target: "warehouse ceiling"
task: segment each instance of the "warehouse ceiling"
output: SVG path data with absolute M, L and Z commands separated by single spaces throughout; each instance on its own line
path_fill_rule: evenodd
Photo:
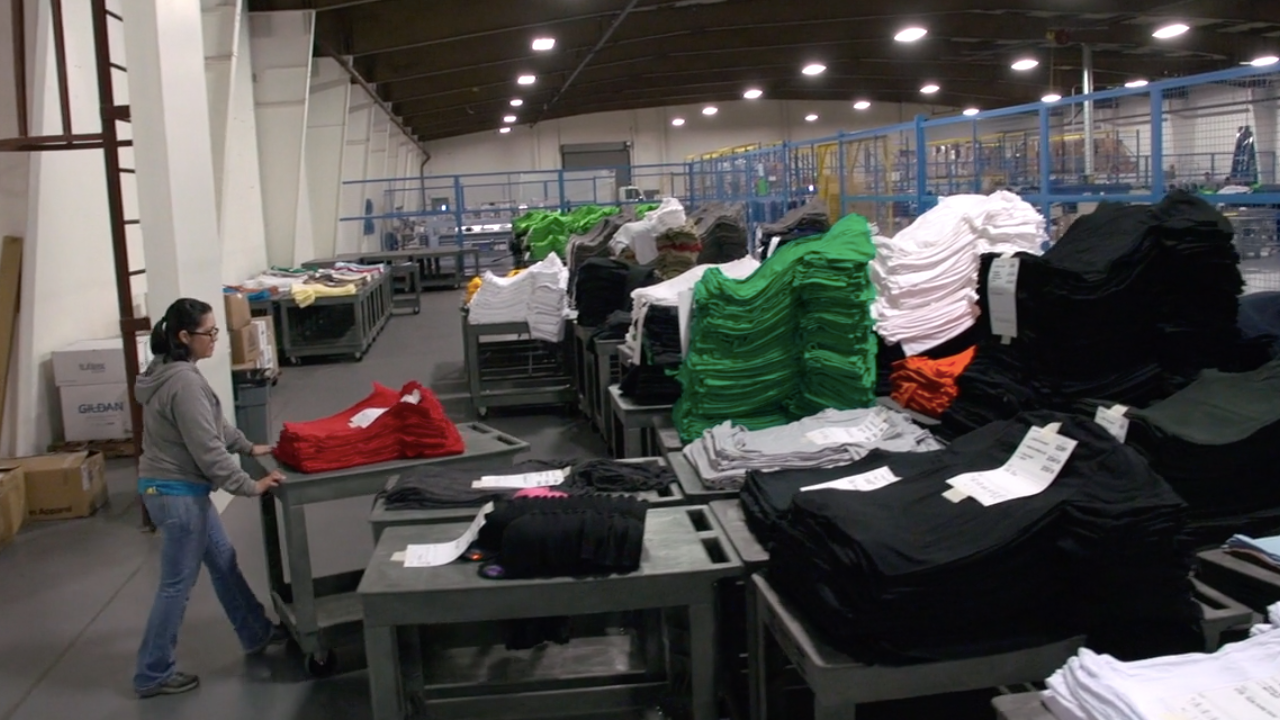
M 737 100 L 753 87 L 771 99 L 926 103 L 949 108 L 991 108 L 1036 101 L 1050 91 L 1065 95 L 1080 91 L 1083 42 L 1092 48 L 1098 88 L 1229 68 L 1265 55 L 1280 55 L 1280 0 L 995 0 L 991 1 L 914 0 L 909 13 L 895 11 L 895 4 L 828 0 L 249 0 L 252 11 L 316 10 L 316 54 L 344 55 L 421 140 L 429 140 L 500 128 L 509 114 L 520 124 L 602 111 Z M 894 35 L 911 26 L 928 30 L 915 42 L 897 42 Z M 1160 40 L 1153 32 L 1174 23 L 1191 28 L 1178 36 Z M 1038 59 L 1039 66 L 1019 73 L 1010 66 L 1019 59 Z M 554 49 L 536 52 L 531 45 L 535 38 L 554 38 Z M 801 68 L 815 63 L 826 69 L 808 76 Z M 927 96 L 919 90 L 930 83 L 940 88 Z M 535 76 L 533 84 L 518 84 L 521 75 Z

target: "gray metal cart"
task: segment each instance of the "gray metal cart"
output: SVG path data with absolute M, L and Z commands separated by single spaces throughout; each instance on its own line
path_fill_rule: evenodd
M 384 272 L 353 295 L 336 297 L 317 297 L 314 302 L 304 307 L 288 296 L 274 300 L 280 351 L 284 359 L 296 365 L 302 357 L 350 355 L 357 360 L 362 359 L 390 318 L 392 306 L 390 274 Z
M 555 343 L 531 339 L 528 324 L 523 322 L 477 325 L 468 322 L 468 310 L 464 307 L 461 312 L 465 359 L 471 400 L 481 418 L 487 414 L 488 408 L 564 404 L 571 403 L 577 398 L 565 341 Z
M 361 614 L 355 591 L 363 572 L 359 571 L 313 578 L 305 505 L 353 497 L 372 496 L 382 489 L 390 477 L 401 471 L 426 464 L 457 464 L 485 459 L 513 461 L 515 455 L 528 449 L 528 443 L 479 423 L 458 425 L 467 450 L 462 455 L 395 461 L 315 474 L 292 472 L 269 456 L 248 459 L 261 475 L 280 468 L 288 475 L 287 481 L 259 501 L 271 596 L 277 613 L 306 656 L 308 670 L 319 677 L 334 671 L 333 649 L 342 639 L 359 634 Z
M 740 491 L 736 489 L 717 489 L 706 486 L 696 468 L 688 460 L 681 450 L 668 454 L 668 461 L 680 484 L 685 493 L 701 502 L 731 498 L 736 498 Z
M 649 705 L 669 684 L 660 677 L 651 652 L 623 651 L 613 654 L 600 674 L 600 661 L 583 663 L 583 653 L 574 654 L 574 645 L 548 647 L 526 673 L 511 672 L 482 650 L 465 656 L 480 659 L 467 668 L 423 656 L 417 627 L 566 615 L 572 616 L 670 608 L 687 608 L 693 719 L 717 719 L 714 676 L 715 582 L 741 573 L 741 563 L 704 506 L 652 509 L 647 516 L 641 567 L 631 574 L 599 577 L 491 581 L 480 576 L 474 563 L 458 562 L 431 568 L 408 568 L 391 557 L 411 544 L 455 541 L 468 523 L 391 528 L 382 535 L 359 588 L 374 720 L 401 720 L 409 704 L 424 704 L 433 718 L 555 716 Z
M 466 269 L 468 256 L 472 259 L 473 275 L 480 275 L 480 250 L 473 247 L 456 246 L 452 247 L 423 248 L 343 254 L 335 257 L 312 260 L 301 264 L 307 268 L 329 268 L 340 262 L 347 262 L 370 265 L 411 263 L 418 267 L 422 287 L 448 287 L 457 288 L 466 282 L 465 278 L 469 276 Z M 452 259 L 452 268 L 446 268 L 442 263 L 442 259 Z
M 612 426 L 612 430 L 605 438 L 611 440 L 610 447 L 616 457 L 625 458 L 653 454 L 658 452 L 654 428 L 654 419 L 671 416 L 673 405 L 641 406 L 622 394 L 620 386 L 615 384 L 608 387 L 606 394 L 609 405 L 608 420 Z

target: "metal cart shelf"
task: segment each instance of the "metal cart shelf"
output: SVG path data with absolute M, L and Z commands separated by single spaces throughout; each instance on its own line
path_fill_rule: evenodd
M 470 256 L 475 275 L 480 275 L 480 248 L 459 246 L 454 247 L 420 248 L 345 254 L 332 258 L 317 259 L 303 263 L 303 267 L 314 268 L 331 267 L 339 262 L 348 262 L 368 265 L 412 263 L 418 268 L 422 287 L 431 288 L 443 287 L 450 288 L 460 288 L 469 276 L 466 270 L 468 256 Z M 442 263 L 442 259 L 452 259 L 452 268 L 446 268 Z
M 357 360 L 362 359 L 390 318 L 392 306 L 390 275 L 383 272 L 377 279 L 364 286 L 355 295 L 336 297 L 317 297 L 314 302 L 304 307 L 299 305 L 292 297 L 286 296 L 254 305 L 255 310 L 269 302 L 274 306 L 270 311 L 276 318 L 280 353 L 285 360 L 296 364 L 303 357 L 350 355 Z
M 482 418 L 490 407 L 506 407 L 567 404 L 577 399 L 565 341 L 555 343 L 531 339 L 528 324 L 523 322 L 477 325 L 469 323 L 467 309 L 463 307 L 461 313 L 465 360 L 471 401 Z
M 482 459 L 511 462 L 517 454 L 528 449 L 528 443 L 479 423 L 458 425 L 467 450 L 462 455 L 395 461 L 315 474 L 293 472 L 280 466 L 272 456 L 248 459 L 260 475 L 282 468 L 289 479 L 259 501 L 271 597 L 277 612 L 307 657 L 308 670 L 319 676 L 333 670 L 333 647 L 360 632 L 360 606 L 354 592 L 364 571 L 357 571 L 314 578 L 307 530 L 306 505 L 353 497 L 372 496 L 384 487 L 389 478 L 401 471 L 426 464 L 442 465 L 474 462 Z M 289 580 L 284 579 L 287 566 Z

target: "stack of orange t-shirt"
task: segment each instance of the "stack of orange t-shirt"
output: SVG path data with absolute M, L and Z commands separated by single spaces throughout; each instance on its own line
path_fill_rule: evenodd
M 323 472 L 379 462 L 413 458 L 426 458 L 462 454 L 465 449 L 462 437 L 432 392 L 416 382 L 410 382 L 398 391 L 375 383 L 373 393 L 355 405 L 329 417 L 303 423 L 286 423 L 275 449 L 275 457 L 290 467 L 308 473 Z
M 936 360 L 921 356 L 913 356 L 893 363 L 890 379 L 892 386 L 892 399 L 904 408 L 937 418 L 948 408 L 958 395 L 957 378 L 966 368 L 974 357 L 976 348 L 972 347 L 954 356 Z

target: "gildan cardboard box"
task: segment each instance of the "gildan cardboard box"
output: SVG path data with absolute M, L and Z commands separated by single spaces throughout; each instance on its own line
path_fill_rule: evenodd
M 229 332 L 229 339 L 231 347 L 233 364 L 256 363 L 259 356 L 259 328 L 251 323 L 243 327 Z
M 0 460 L 0 464 L 17 464 L 24 470 L 27 510 L 27 519 L 32 520 L 50 520 L 87 517 L 107 502 L 107 488 L 105 482 L 105 462 L 102 454 L 95 452 L 77 452 L 28 457 L 11 460 Z
M 0 461 L 0 549 L 9 544 L 24 522 L 28 512 L 26 498 L 25 475 L 22 466 L 12 461 Z
M 269 317 L 255 317 L 252 321 L 252 325 L 257 329 L 258 333 L 259 356 L 256 365 L 260 369 L 277 370 L 275 330 L 273 319 Z
M 224 293 L 224 300 L 227 329 L 231 331 L 236 331 L 250 324 L 252 319 L 250 305 L 246 295 L 239 293 Z
M 64 439 L 69 442 L 124 439 L 132 436 L 131 418 L 127 384 L 120 382 L 114 384 L 60 387 Z
M 80 341 L 51 354 L 55 383 L 60 387 L 99 385 L 127 382 L 123 344 L 120 338 Z M 144 369 L 151 358 L 149 343 L 146 337 L 138 337 L 137 342 L 140 369 Z

